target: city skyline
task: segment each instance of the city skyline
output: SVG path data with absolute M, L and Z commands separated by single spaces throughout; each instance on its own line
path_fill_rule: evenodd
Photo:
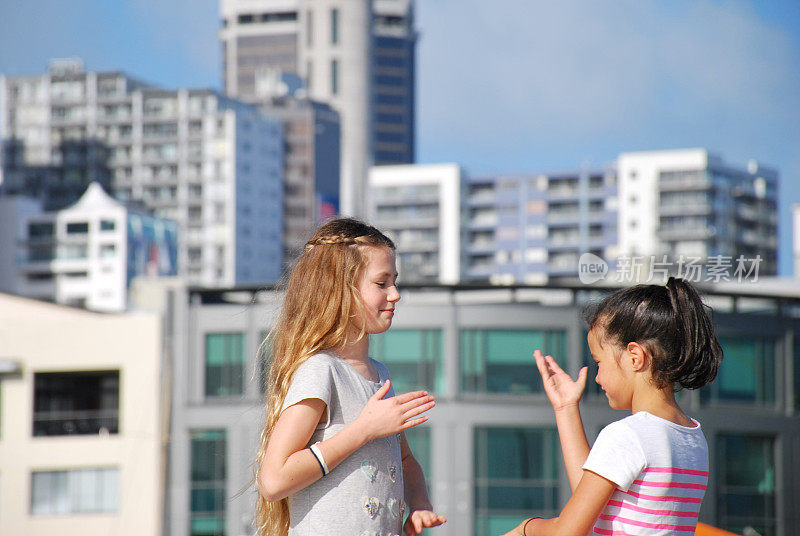
M 419 163 L 458 162 L 471 173 L 527 172 L 603 165 L 623 151 L 703 147 L 743 165 L 751 157 L 780 171 L 780 275 L 792 274 L 790 206 L 800 200 L 800 125 L 800 71 L 800 7 L 790 2 L 718 1 L 673 2 L 533 3 L 510 0 L 492 3 L 443 1 L 417 2 L 418 60 L 417 154 Z M 0 9 L 0 47 L 14 52 L 0 59 L 0 74 L 13 75 L 41 73 L 51 57 L 80 56 L 91 70 L 118 70 L 161 86 L 221 88 L 217 0 L 156 2 L 147 0 L 111 6 L 96 0 L 64 5 L 53 0 L 5 3 Z M 34 19 L 36 31 L 27 30 Z

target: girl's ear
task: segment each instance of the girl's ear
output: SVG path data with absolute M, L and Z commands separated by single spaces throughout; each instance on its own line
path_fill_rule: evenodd
M 630 361 L 632 368 L 634 372 L 640 372 L 647 369 L 649 361 L 649 354 L 646 348 L 637 342 L 629 342 L 626 348 L 628 356 L 626 356 Z

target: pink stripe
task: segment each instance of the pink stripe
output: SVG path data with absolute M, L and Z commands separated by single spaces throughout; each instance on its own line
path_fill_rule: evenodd
M 629 536 L 627 532 L 616 530 L 603 529 L 596 527 L 593 528 L 594 533 L 599 534 L 606 536 Z
M 637 484 L 641 486 L 645 486 L 667 488 L 696 489 L 701 490 L 705 490 L 707 486 L 706 484 L 685 483 L 677 482 L 655 482 L 651 481 L 635 480 L 632 484 Z
M 700 470 L 686 469 L 670 467 L 648 467 L 641 472 L 645 473 L 649 472 L 658 473 L 666 473 L 683 474 L 701 476 L 709 476 L 709 472 Z
M 698 504 L 702 502 L 702 498 L 689 497 L 671 496 L 656 496 L 643 494 L 636 492 L 630 491 L 625 492 L 621 492 L 638 498 L 647 500 L 660 501 L 671 501 L 675 502 L 696 503 Z
M 698 517 L 700 513 L 689 511 L 667 510 L 660 510 L 645 508 L 619 501 L 611 500 L 606 504 L 632 510 L 637 512 L 655 515 L 671 516 L 678 517 Z
M 641 521 L 625 518 L 619 516 L 607 515 L 599 515 L 599 518 L 608 521 L 617 521 L 619 522 L 633 525 L 647 528 L 694 532 L 696 525 L 687 525 L 659 524 L 649 523 Z

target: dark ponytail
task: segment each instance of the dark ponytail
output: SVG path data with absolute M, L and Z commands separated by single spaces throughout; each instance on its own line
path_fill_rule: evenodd
M 587 310 L 585 316 L 590 328 L 602 327 L 604 338 L 623 348 L 630 342 L 636 342 L 646 347 L 652 359 L 651 368 L 652 378 L 658 389 L 677 384 L 685 388 L 695 389 L 706 385 L 715 379 L 723 354 L 722 349 L 717 340 L 709 313 L 696 290 L 684 280 L 670 277 L 666 286 L 652 285 L 639 285 L 616 292 Z

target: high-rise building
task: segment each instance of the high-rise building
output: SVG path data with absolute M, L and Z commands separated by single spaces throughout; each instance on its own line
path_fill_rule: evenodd
M 322 221 L 338 213 L 339 205 L 341 138 L 339 114 L 328 105 L 308 98 L 297 75 L 284 73 L 278 68 L 266 67 L 261 71 L 258 99 L 251 99 L 263 113 L 280 119 L 283 123 L 284 151 L 283 233 L 285 264 L 291 265 L 316 227 Z
M 369 178 L 369 192 L 370 204 L 369 221 L 394 240 L 398 250 L 397 259 L 400 276 L 403 281 L 452 284 L 458 283 L 463 279 L 464 230 L 461 224 L 462 218 L 464 187 L 464 177 L 461 168 L 455 164 L 435 164 L 431 165 L 413 165 L 379 166 L 371 168 Z
M 577 279 L 585 258 L 604 264 L 604 275 L 630 282 L 641 281 L 665 272 L 696 282 L 737 280 L 777 274 L 777 172 L 751 162 L 746 169 L 735 167 L 701 149 L 623 153 L 614 164 L 603 168 L 559 172 L 477 176 L 458 175 L 464 199 L 447 201 L 457 210 L 443 226 L 459 225 L 458 281 L 500 284 L 538 283 Z M 393 207 L 421 205 L 419 199 L 399 186 L 408 177 L 428 177 L 431 165 L 373 167 L 370 185 L 370 213 L 374 223 L 392 233 L 420 231 L 414 211 L 400 211 Z M 437 255 L 430 251 L 408 266 L 405 280 L 446 282 L 438 276 Z M 434 196 L 425 200 L 426 211 L 445 217 L 438 210 L 443 200 Z M 412 241 L 410 252 L 422 246 Z M 394 211 L 388 220 L 381 215 Z
M 128 305 L 127 293 L 131 280 L 138 276 L 177 276 L 178 229 L 175 222 L 155 217 L 146 211 L 130 209 L 107 195 L 98 183 L 92 183 L 82 197 L 73 205 L 57 211 L 20 215 L 15 223 L 18 233 L 0 233 L 0 250 L 16 262 L 3 277 L 9 284 L 0 287 L 0 291 L 103 312 L 123 312 Z M 0 197 L 0 214 L 7 206 L 20 203 L 17 197 Z
M 413 26 L 413 1 L 407 0 L 220 0 L 222 27 L 218 35 L 222 43 L 224 88 L 228 95 L 251 102 L 257 101 L 268 69 L 276 67 L 286 72 L 300 75 L 304 79 L 308 94 L 312 99 L 328 103 L 341 114 L 341 213 L 360 216 L 366 213 L 364 194 L 368 167 L 374 163 L 410 163 L 414 157 L 414 95 L 416 31 Z
M 467 202 L 464 219 L 467 235 L 464 281 L 487 281 L 494 284 L 543 283 L 560 278 L 576 276 L 580 255 L 588 252 L 605 259 L 615 255 L 616 227 L 616 184 L 613 170 L 581 169 L 580 170 L 539 174 L 497 175 L 467 178 Z
M 281 124 L 277 119 L 264 116 L 257 108 L 207 90 L 166 90 L 145 86 L 121 73 L 84 72 L 80 61 L 56 63 L 45 75 L 0 79 L 0 112 L 6 157 L 3 163 L 3 192 L 45 196 L 45 200 L 74 201 L 95 177 L 117 199 L 125 203 L 139 203 L 158 216 L 178 222 L 181 238 L 178 264 L 190 283 L 205 286 L 232 286 L 238 284 L 268 283 L 277 280 L 283 268 L 282 226 L 283 154 Z M 66 170 L 55 175 L 48 170 Z
M 697 259 L 697 263 L 706 266 L 721 259 L 734 264 L 737 258 L 754 259 L 760 256 L 759 274 L 772 275 L 777 274 L 777 171 L 750 161 L 745 168 L 732 165 L 704 149 L 694 149 L 623 153 L 617 159 L 619 197 L 618 208 L 618 238 L 620 255 L 653 257 L 675 263 L 682 257 Z

